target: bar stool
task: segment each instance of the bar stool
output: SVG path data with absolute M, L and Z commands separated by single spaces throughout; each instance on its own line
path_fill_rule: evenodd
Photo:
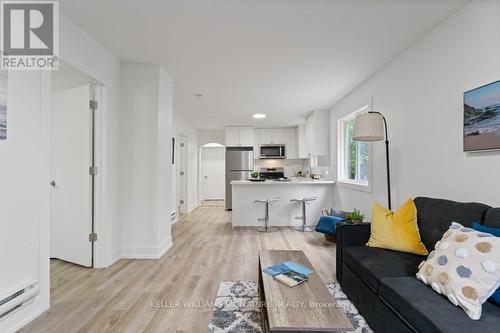
M 269 214 L 269 206 L 270 206 L 272 202 L 278 201 L 281 199 L 278 197 L 274 197 L 276 198 L 271 198 L 259 200 L 255 200 L 254 203 L 264 203 L 265 205 L 265 217 L 263 218 L 259 218 L 258 221 L 262 222 L 263 220 L 264 224 L 264 227 L 259 227 L 256 229 L 260 232 L 272 232 L 277 230 L 274 228 L 269 227 L 269 223 L 270 219 Z
M 295 231 L 306 232 L 310 232 L 314 230 L 314 228 L 312 227 L 307 226 L 306 209 L 306 204 L 309 204 L 310 201 L 314 201 L 317 200 L 317 196 L 313 196 L 311 197 L 307 197 L 300 199 L 293 199 L 289 201 L 294 202 L 301 203 L 302 205 L 302 216 L 295 217 L 295 219 L 302 220 L 302 224 L 303 225 L 294 227 Z

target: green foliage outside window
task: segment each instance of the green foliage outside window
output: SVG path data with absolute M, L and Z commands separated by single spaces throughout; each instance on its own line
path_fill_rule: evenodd
M 364 142 L 357 142 L 353 140 L 355 129 L 355 121 L 354 119 L 345 123 L 345 143 L 346 147 L 345 151 L 346 165 L 346 178 L 353 180 L 357 180 L 368 181 L 369 152 L 369 148 L 368 143 Z

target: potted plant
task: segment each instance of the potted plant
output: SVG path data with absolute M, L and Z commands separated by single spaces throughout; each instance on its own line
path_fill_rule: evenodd
M 252 171 L 254 172 L 250 172 L 252 173 L 250 174 L 252 178 L 259 178 L 259 172 L 255 171 Z
M 357 209 L 354 209 L 353 212 L 347 215 L 347 220 L 353 223 L 359 223 L 363 222 L 365 216 L 362 213 L 361 215 L 361 211 Z

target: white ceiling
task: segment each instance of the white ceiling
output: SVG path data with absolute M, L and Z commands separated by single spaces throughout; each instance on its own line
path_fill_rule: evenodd
M 229 125 L 284 126 L 298 124 L 311 110 L 328 108 L 382 66 L 466 4 L 468 0 L 214 0 L 104 0 L 60 0 L 61 10 L 100 42 L 125 61 L 153 63 L 162 65 L 175 81 L 174 105 L 176 110 L 185 114 L 199 129 L 214 129 Z M 264 120 L 251 119 L 252 113 L 266 113 L 268 117 Z

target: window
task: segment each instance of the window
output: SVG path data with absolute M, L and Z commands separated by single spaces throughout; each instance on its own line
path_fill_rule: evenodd
M 371 191 L 370 175 L 371 163 L 371 144 L 368 142 L 357 142 L 353 140 L 355 129 L 355 119 L 357 115 L 368 110 L 368 106 L 366 106 L 338 121 L 338 180 L 340 184 L 352 188 L 367 191 Z

